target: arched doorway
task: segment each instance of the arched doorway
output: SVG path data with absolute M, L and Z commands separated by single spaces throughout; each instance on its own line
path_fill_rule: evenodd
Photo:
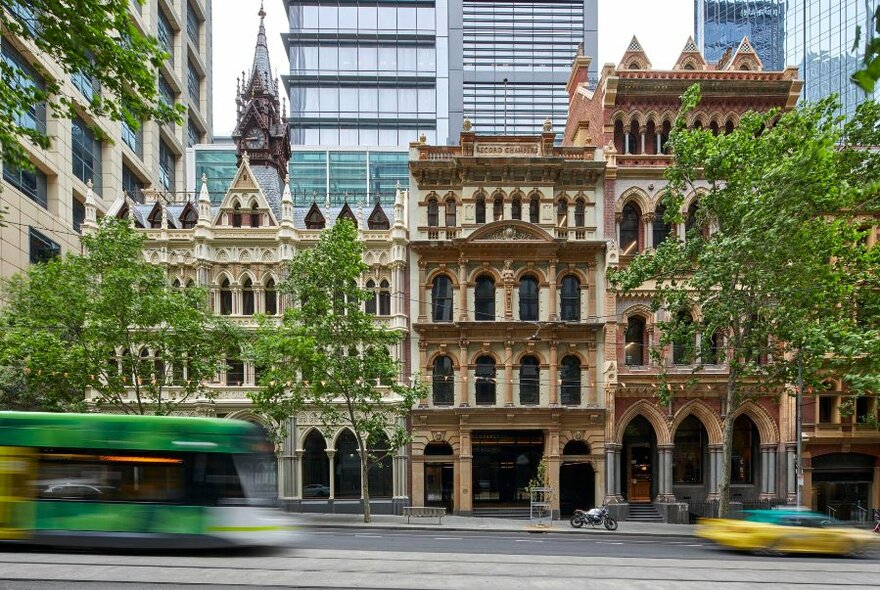
M 870 515 L 875 461 L 874 457 L 857 453 L 832 453 L 812 458 L 812 479 L 817 511 L 823 512 L 842 520 L 859 520 Z
M 360 460 L 358 452 L 358 443 L 353 433 L 349 430 L 344 430 L 336 441 L 336 452 L 334 457 L 335 487 L 334 498 L 360 498 L 361 494 L 360 467 Z
M 673 494 L 683 501 L 703 501 L 706 496 L 706 488 L 709 479 L 708 475 L 710 470 L 708 455 L 708 434 L 701 420 L 691 413 L 677 427 L 674 437 L 674 445 L 672 453 Z
M 326 451 L 326 442 L 322 434 L 316 430 L 312 430 L 307 436 L 303 445 L 302 468 L 302 481 L 303 485 L 302 494 L 303 498 L 328 498 L 330 494 L 329 479 L 329 461 Z
M 759 431 L 753 420 L 745 414 L 741 414 L 734 420 L 731 454 L 730 479 L 731 489 L 730 497 L 732 501 L 745 501 L 757 499 L 761 491 L 760 438 Z
M 564 517 L 573 513 L 575 509 L 589 509 L 595 505 L 595 474 L 590 459 L 590 449 L 588 444 L 583 441 L 572 440 L 565 445 L 560 469 L 559 484 L 560 512 Z
M 639 415 L 627 425 L 624 432 L 621 459 L 621 493 L 630 503 L 651 502 L 657 493 L 657 478 L 655 474 L 658 465 L 656 433 L 648 420 L 643 416 Z
M 431 442 L 426 445 L 424 452 L 426 460 L 424 467 L 424 495 L 425 506 L 445 507 L 448 513 L 452 513 L 454 508 L 453 498 L 454 494 L 454 463 L 452 462 L 453 450 L 450 444 L 446 442 Z

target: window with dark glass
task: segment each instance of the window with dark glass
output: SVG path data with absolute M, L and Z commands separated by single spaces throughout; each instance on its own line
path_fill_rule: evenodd
M 638 207 L 632 203 L 628 203 L 623 209 L 620 224 L 620 250 L 623 255 L 633 254 L 638 251 L 639 229 L 641 213 Z
M 522 216 L 522 202 L 521 198 L 517 196 L 513 198 L 511 205 L 511 218 L 515 220 L 521 220 Z
M 530 223 L 537 224 L 539 223 L 539 200 L 537 196 L 533 196 L 529 202 L 529 219 Z
M 160 183 L 165 190 L 173 190 L 175 185 L 176 175 L 175 177 L 176 157 L 170 147 L 166 144 L 164 140 L 160 140 L 159 157 L 159 171 Z
M 675 484 L 690 485 L 703 484 L 702 466 L 706 440 L 702 423 L 695 416 L 691 415 L 682 421 L 675 433 L 673 453 L 673 480 Z
M 677 324 L 679 333 L 674 336 L 672 344 L 673 350 L 673 364 L 678 365 L 686 365 L 692 362 L 694 351 L 693 340 L 694 336 L 693 332 L 692 317 L 685 311 L 680 311 L 678 314 Z
M 666 207 L 663 205 L 658 205 L 655 212 L 655 215 L 652 227 L 653 239 L 653 245 L 656 249 L 665 240 L 666 240 L 670 232 L 670 228 L 664 219 L 666 212 Z
M 452 282 L 448 276 L 444 275 L 439 275 L 434 278 L 432 289 L 432 321 L 437 322 L 445 322 L 452 321 L 453 305 Z
M 645 355 L 646 351 L 645 340 L 645 322 L 643 318 L 634 316 L 628 318 L 625 336 L 625 364 L 628 366 L 641 366 L 646 364 Z
M 580 281 L 576 276 L 568 275 L 563 278 L 561 287 L 560 298 L 560 312 L 562 321 L 580 321 L 580 309 L 581 305 L 580 296 Z
M 201 79 L 194 65 L 190 62 L 188 62 L 187 75 L 187 87 L 190 100 L 198 107 L 201 97 L 200 87 Z
M 307 436 L 303 445 L 302 468 L 303 498 L 325 498 L 330 496 L 329 477 L 330 464 L 326 451 L 326 442 L 323 436 L 317 429 L 313 429 Z
M 585 201 L 582 199 L 578 199 L 575 204 L 575 227 L 581 228 L 585 226 Z
M 561 403 L 564 405 L 579 405 L 581 402 L 581 364 L 579 359 L 574 356 L 567 356 L 562 359 L 560 373 L 561 395 Z
M 82 201 L 79 200 L 76 196 L 72 196 L 72 223 L 74 231 L 81 232 L 81 226 L 85 219 L 85 207 Z
M 369 494 L 371 498 L 390 498 L 393 494 L 393 456 L 389 449 L 390 445 L 387 436 L 380 432 L 374 441 L 371 437 L 367 444 L 369 453 L 371 457 L 371 464 L 368 471 Z
M 172 60 L 174 52 L 173 45 L 173 30 L 167 18 L 161 8 L 157 13 L 157 18 L 156 29 L 157 37 L 163 50 L 167 52 Z
M 55 242 L 37 230 L 31 227 L 29 230 L 29 260 L 31 264 L 45 262 L 55 257 L 60 255 L 61 250 L 60 245 Z
M 102 146 L 86 123 L 80 117 L 75 117 L 71 120 L 72 126 L 72 170 L 75 176 L 85 183 L 91 181 L 95 192 L 100 194 L 102 185 L 102 169 L 101 164 Z
M 493 220 L 498 221 L 503 219 L 503 199 L 500 197 L 496 197 L 493 202 Z
M 477 279 L 475 287 L 475 321 L 494 321 L 495 317 L 495 289 L 494 280 L 489 276 L 483 275 Z
M 377 313 L 377 308 L 376 285 L 372 279 L 367 281 L 365 288 L 369 293 L 365 302 L 365 312 L 369 314 L 376 315 Z
M 252 282 L 250 279 L 246 279 L 242 288 L 242 314 L 249 316 L 254 314 L 255 308 L 255 295 Z
M 219 293 L 220 301 L 220 315 L 232 315 L 232 293 L 230 284 L 228 279 L 224 279 L 223 283 L 221 284 Z
M 689 207 L 687 211 L 686 219 L 685 224 L 685 229 L 687 235 L 696 227 L 697 220 L 697 216 L 698 204 L 694 201 Z
M 380 283 L 378 299 L 379 301 L 379 316 L 387 316 L 391 315 L 391 299 L 390 286 L 387 280 L 382 280 Z
M 23 56 L 13 48 L 11 44 L 4 39 L 0 48 L 0 57 L 11 75 L 5 78 L 4 82 L 10 87 L 25 92 L 29 92 L 33 89 L 44 90 L 44 81 Z M 18 126 L 46 133 L 46 106 L 44 102 L 38 102 L 30 105 L 26 111 L 11 114 L 12 119 Z
M 447 356 L 438 356 L 434 361 L 432 375 L 432 383 L 433 405 L 449 405 L 453 403 L 454 399 L 454 389 L 453 366 L 451 358 Z
M 823 395 L 818 397 L 819 415 L 819 423 L 831 423 L 833 420 L 833 413 L 837 400 L 836 396 Z
M 486 204 L 484 198 L 481 197 L 476 200 L 475 209 L 475 219 L 476 223 L 485 223 L 486 217 Z
M 86 99 L 90 101 L 94 99 L 100 88 L 99 82 L 90 75 L 82 72 L 73 72 L 70 77 L 72 83 Z
M 361 494 L 360 458 L 359 457 L 357 441 L 352 431 L 345 429 L 337 440 L 334 460 L 335 484 L 334 497 L 339 498 L 359 498 Z
M 429 199 L 427 206 L 427 218 L 429 227 L 437 227 L 439 224 L 439 217 L 438 204 L 437 200 L 432 198 L 433 199 Z
M 455 227 L 457 223 L 456 216 L 456 204 L 454 198 L 447 198 L 445 205 L 445 223 L 446 227 Z
M 157 204 L 153 208 L 148 216 L 147 220 L 148 224 L 151 229 L 157 229 L 161 228 L 162 224 L 163 212 L 162 208 Z
M 200 38 L 200 20 L 198 16 L 195 12 L 191 4 L 187 3 L 187 7 L 186 14 L 187 34 L 190 39 L 196 48 L 199 49 L 200 43 L 199 36 Z
M 189 203 L 185 207 L 179 219 L 182 229 L 190 229 L 194 228 L 198 220 L 198 216 L 194 207 Z
M 539 403 L 540 399 L 540 368 L 538 359 L 532 356 L 527 356 L 522 358 L 520 365 L 519 381 L 520 383 L 520 405 L 535 405 Z
M 241 208 L 240 204 L 236 202 L 233 207 L 232 220 L 232 226 L 238 228 L 242 227 L 242 217 Z
M 256 203 L 254 203 L 251 208 L 250 217 L 250 225 L 252 228 L 256 228 L 260 227 L 261 214 L 260 214 Z
M 29 170 L 14 166 L 8 162 L 3 162 L 3 179 L 23 193 L 29 198 L 45 208 L 48 206 L 48 179 L 46 175 L 38 169 Z
M 200 143 L 201 133 L 195 123 L 192 119 L 188 119 L 187 126 L 187 141 L 188 147 L 191 147 L 199 143 Z
M 136 129 L 124 121 L 121 124 L 121 136 L 123 143 L 129 147 L 134 153 L 140 157 L 143 157 L 143 134 L 142 125 Z
M 557 202 L 557 225 L 560 227 L 567 227 L 568 205 L 566 199 L 559 199 Z
M 239 386 L 244 384 L 245 375 L 244 364 L 241 358 L 240 351 L 231 348 L 227 351 L 226 360 L 226 384 L 230 386 Z
M 494 405 L 496 394 L 496 368 L 494 358 L 487 356 L 481 356 L 476 360 L 475 375 L 475 400 L 477 405 Z
M 702 363 L 710 365 L 722 364 L 722 354 L 723 338 L 721 332 L 717 331 L 709 335 L 704 336 L 701 351 Z
M 144 196 L 143 191 L 144 185 L 135 173 L 124 163 L 122 166 L 122 189 L 127 196 L 138 203 L 144 203 Z
M 169 107 L 174 105 L 175 93 L 163 75 L 159 74 L 157 87 L 160 99 Z
M 538 321 L 538 304 L 539 300 L 538 293 L 538 281 L 534 277 L 526 276 L 521 279 L 519 290 L 519 311 L 521 320 L 530 321 Z
M 755 424 L 746 415 L 741 415 L 734 421 L 731 461 L 731 483 L 753 484 L 753 478 L 758 440 Z
M 265 311 L 266 315 L 275 315 L 277 312 L 277 295 L 274 280 L 270 279 L 267 283 L 265 289 Z

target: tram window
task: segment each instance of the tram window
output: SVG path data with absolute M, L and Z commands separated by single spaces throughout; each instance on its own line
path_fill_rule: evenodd
M 232 456 L 218 453 L 200 453 L 195 456 L 193 467 L 193 496 L 198 503 L 211 505 L 216 504 L 230 504 L 237 500 L 242 500 L 245 496 Z

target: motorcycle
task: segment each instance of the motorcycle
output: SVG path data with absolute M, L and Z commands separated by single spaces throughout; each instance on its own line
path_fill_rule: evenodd
M 604 504 L 599 507 L 587 511 L 576 509 L 570 520 L 571 527 L 580 528 L 585 524 L 589 524 L 594 528 L 598 525 L 604 525 L 607 530 L 614 531 L 619 527 L 617 521 L 610 516 Z

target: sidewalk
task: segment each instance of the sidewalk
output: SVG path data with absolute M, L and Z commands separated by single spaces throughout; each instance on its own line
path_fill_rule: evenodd
M 287 513 L 297 525 L 312 528 L 331 527 L 378 529 L 428 530 L 440 532 L 464 531 L 549 533 L 611 535 L 629 535 L 643 537 L 692 537 L 695 527 L 691 525 L 679 525 L 659 523 L 620 522 L 617 530 L 612 532 L 600 527 L 595 528 L 588 526 L 578 529 L 572 528 L 567 520 L 554 520 L 551 526 L 535 526 L 529 520 L 471 517 L 450 515 L 444 517 L 439 525 L 437 519 L 423 518 L 413 518 L 409 525 L 405 516 L 387 515 L 372 515 L 372 522 L 366 525 L 361 514 Z

